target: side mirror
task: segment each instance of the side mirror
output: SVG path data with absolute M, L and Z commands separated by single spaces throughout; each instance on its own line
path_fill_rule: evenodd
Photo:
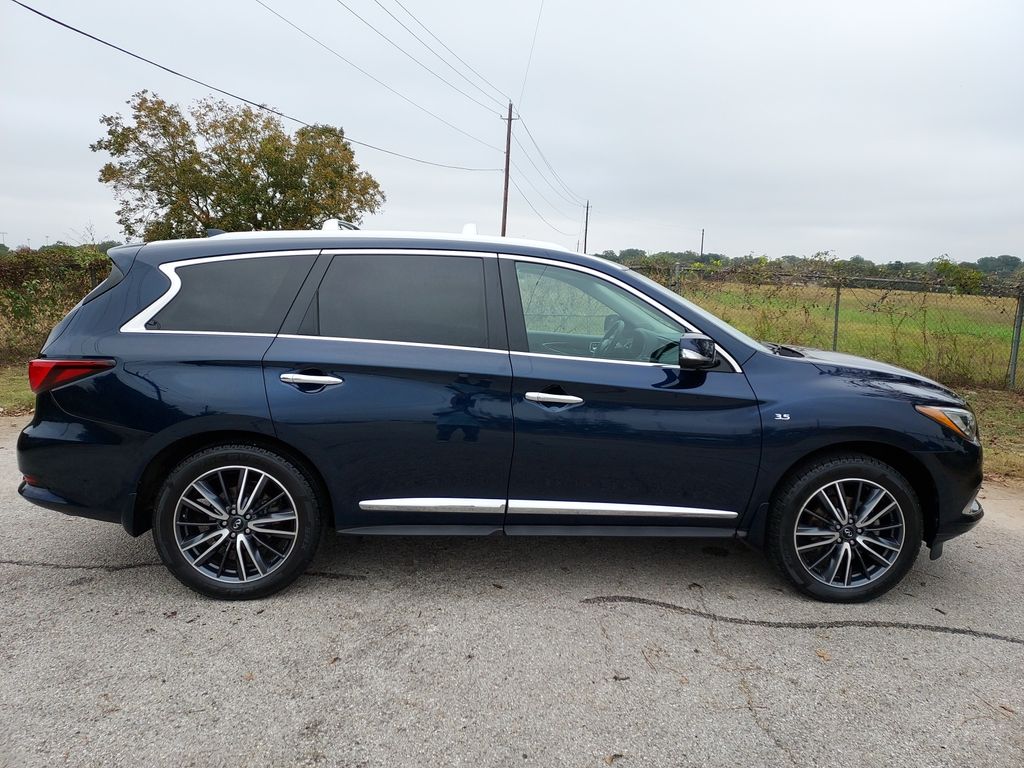
M 718 364 L 719 360 L 715 342 L 708 336 L 698 333 L 686 333 L 679 339 L 679 365 L 682 370 L 705 370 L 713 368 Z

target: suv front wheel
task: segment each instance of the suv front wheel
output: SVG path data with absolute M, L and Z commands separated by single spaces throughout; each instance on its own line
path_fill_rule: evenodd
M 255 445 L 236 444 L 211 447 L 188 457 L 177 466 L 163 484 L 154 509 L 153 536 L 160 557 L 175 577 L 199 593 L 222 599 L 248 599 L 268 596 L 286 587 L 303 572 L 314 555 L 321 535 L 322 517 L 318 497 L 307 475 L 284 457 Z
M 820 459 L 804 467 L 784 482 L 775 495 L 769 514 L 767 545 L 769 556 L 782 573 L 801 591 L 818 599 L 833 602 L 856 602 L 869 600 L 882 594 L 900 582 L 916 560 L 922 542 L 922 515 L 918 498 L 908 481 L 891 466 L 868 456 L 849 454 Z

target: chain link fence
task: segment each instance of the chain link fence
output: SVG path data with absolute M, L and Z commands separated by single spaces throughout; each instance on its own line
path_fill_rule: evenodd
M 895 279 L 841 275 L 785 273 L 762 269 L 749 271 L 630 264 L 631 268 L 651 277 L 757 339 L 840 351 L 889 362 L 949 384 L 1016 389 L 1024 388 L 1024 361 L 1019 364 L 1024 293 L 1021 286 L 984 285 L 979 293 L 963 293 L 939 280 Z

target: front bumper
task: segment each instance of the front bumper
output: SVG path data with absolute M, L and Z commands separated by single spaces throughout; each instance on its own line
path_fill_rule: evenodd
M 931 545 L 933 548 L 952 538 L 964 534 L 980 522 L 984 515 L 984 508 L 975 496 L 963 509 L 957 518 L 945 520 L 938 529 Z

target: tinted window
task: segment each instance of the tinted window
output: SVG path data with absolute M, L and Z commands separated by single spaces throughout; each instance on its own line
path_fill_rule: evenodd
M 457 256 L 411 256 L 379 254 L 375 255 L 340 255 L 335 257 L 320 287 L 317 300 L 321 336 L 442 344 L 457 346 L 488 347 L 483 259 Z
M 153 329 L 264 333 L 277 333 L 301 283 L 315 260 L 315 255 L 256 257 L 232 259 L 178 267 L 176 273 L 182 282 L 179 292 L 145 327 Z
M 574 270 L 535 263 L 516 262 L 516 271 L 529 352 L 648 362 L 671 362 L 678 359 L 677 343 L 685 328 L 644 301 L 603 279 Z

